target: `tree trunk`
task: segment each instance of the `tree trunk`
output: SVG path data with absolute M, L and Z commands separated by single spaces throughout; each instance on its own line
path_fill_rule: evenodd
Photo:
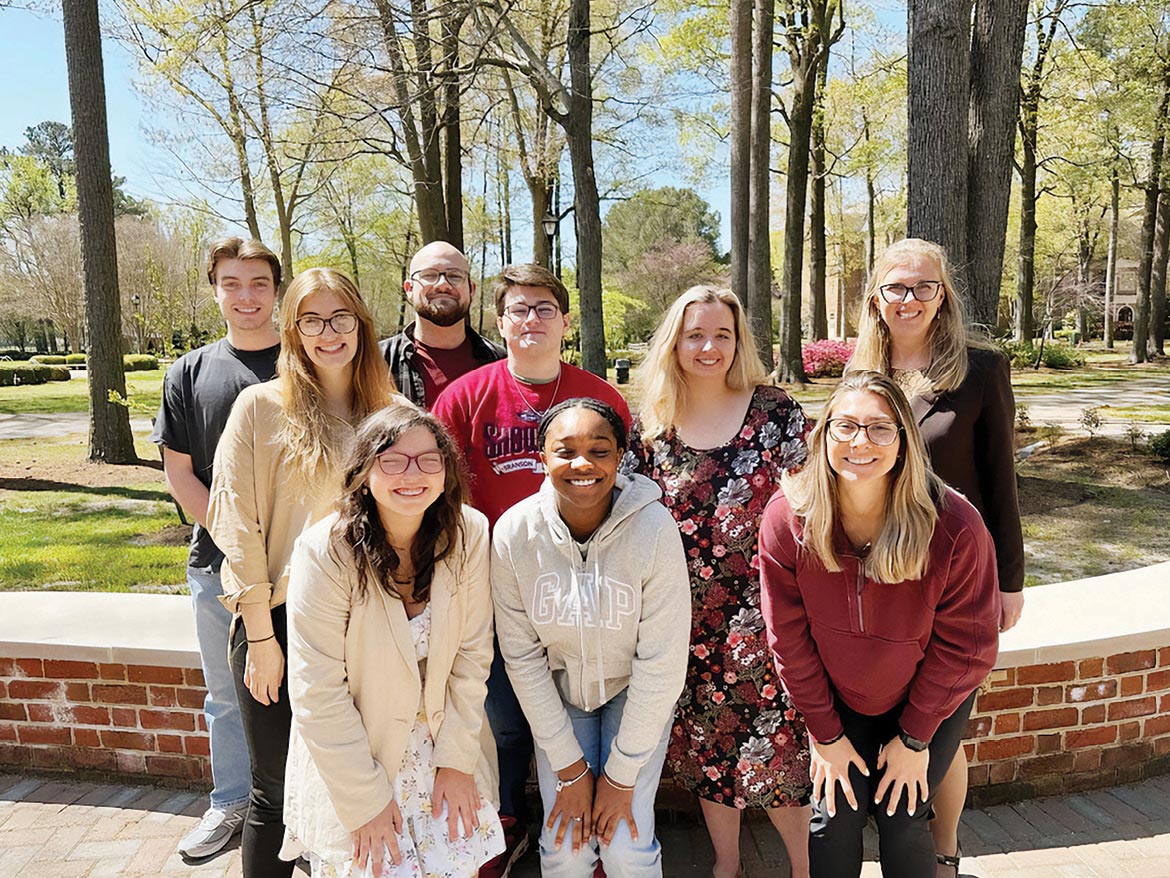
M 590 15 L 589 0 L 572 0 L 569 14 L 568 37 L 568 53 L 571 83 L 570 108 L 566 131 L 574 180 L 574 208 L 576 224 L 577 284 L 579 288 L 582 368 L 604 378 L 606 374 L 606 354 L 601 292 L 602 241 L 599 202 L 592 149 L 592 91 L 590 57 Z
M 963 284 L 967 262 L 967 193 L 971 24 L 971 0 L 908 0 L 908 234 L 933 241 L 945 247 L 951 266 Z
M 461 131 L 460 92 L 460 79 L 448 71 L 459 66 L 459 33 L 464 20 L 465 11 L 459 11 L 442 17 L 444 65 L 448 72 L 443 86 L 444 99 L 442 125 L 444 149 L 444 172 L 445 194 L 449 243 L 462 251 L 464 243 Z
M 792 95 L 789 113 L 789 143 L 786 184 L 785 254 L 780 325 L 780 360 L 777 367 L 779 378 L 785 382 L 806 382 L 801 353 L 801 301 L 803 278 L 804 220 L 808 177 L 813 106 L 815 99 L 816 70 L 794 68 L 793 73 Z
M 1164 186 L 1161 191 L 1158 204 L 1153 259 L 1151 274 L 1151 314 L 1149 332 L 1151 354 L 1164 355 L 1167 279 L 1167 266 L 1170 255 L 1170 189 Z M 1170 174 L 1164 171 L 1162 175 L 1164 185 L 1170 179 Z
M 1151 144 L 1148 180 L 1145 185 L 1145 204 L 1141 237 L 1141 255 L 1138 272 L 1138 299 L 1134 322 L 1133 345 L 1130 359 L 1133 364 L 1147 362 L 1149 358 L 1148 343 L 1152 295 L 1151 286 L 1160 180 L 1165 142 L 1165 124 L 1170 108 L 1170 63 L 1163 68 L 1163 88 L 1160 106 L 1155 122 L 1157 133 Z
M 552 181 L 534 180 L 528 184 L 532 207 L 533 262 L 553 271 L 553 265 L 551 240 L 544 230 L 542 221 L 544 216 L 551 212 L 552 202 Z
M 730 81 L 731 102 L 730 109 L 730 163 L 731 167 L 730 242 L 731 289 L 746 300 L 748 291 L 750 183 L 752 126 L 752 30 L 753 0 L 731 0 L 730 7 L 731 56 Z
M 811 179 L 812 190 L 810 202 L 810 261 L 811 265 L 810 292 L 812 307 L 812 338 L 816 340 L 828 338 L 826 276 L 827 262 L 825 189 L 827 168 L 825 160 L 824 93 L 827 78 L 828 49 L 818 68 L 818 81 L 811 134 Z
M 79 223 L 89 344 L 87 361 L 90 405 L 89 460 L 121 464 L 138 462 L 125 405 L 109 402 L 111 391 L 125 399 L 126 389 L 122 359 L 121 314 L 118 284 L 112 184 L 110 168 L 102 52 L 97 0 L 71 0 L 62 4 L 77 183 Z
M 967 220 L 967 252 L 971 258 L 967 270 L 971 318 L 977 323 L 993 327 L 997 325 L 1016 128 L 1015 124 L 1020 98 L 1020 73 L 1028 10 L 1028 0 L 976 0 L 970 66 L 970 109 Z
M 749 188 L 747 291 L 745 303 L 758 352 L 765 367 L 770 371 L 773 365 L 772 338 L 772 275 L 770 229 L 770 174 L 772 83 L 774 19 L 772 0 L 759 0 L 755 3 L 752 90 L 751 98 Z
M 1036 215 L 1036 187 L 1035 116 L 1033 112 L 1030 121 L 1026 115 L 1022 125 L 1022 160 L 1020 168 L 1021 185 L 1019 246 L 1015 311 L 1015 337 L 1022 341 L 1032 340 L 1034 333 L 1033 302 L 1034 298 L 1034 257 L 1037 226 Z
M 1119 208 L 1120 182 L 1119 171 L 1115 161 L 1111 171 L 1111 216 L 1104 298 L 1104 315 L 1103 328 L 1105 347 L 1112 349 L 1114 345 L 1113 326 L 1113 306 L 1117 285 L 1117 256 L 1120 212 Z
M 873 171 L 868 162 L 865 171 L 867 216 L 866 245 L 866 279 L 868 282 L 876 257 L 876 189 Z M 866 113 L 863 109 L 863 132 L 867 146 L 871 140 L 869 121 Z

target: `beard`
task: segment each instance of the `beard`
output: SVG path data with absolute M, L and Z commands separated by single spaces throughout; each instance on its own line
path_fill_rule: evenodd
M 443 296 L 437 302 L 423 297 L 415 307 L 416 315 L 438 326 L 445 327 L 453 326 L 463 321 L 469 312 L 470 302 L 464 302 L 456 297 L 449 297 Z

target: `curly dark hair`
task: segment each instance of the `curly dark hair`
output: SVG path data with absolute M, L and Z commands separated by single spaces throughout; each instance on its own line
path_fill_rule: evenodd
M 379 455 L 396 443 L 402 434 L 418 425 L 432 432 L 444 461 L 444 485 L 442 493 L 425 512 L 422 524 L 411 548 L 411 561 L 414 572 L 413 598 L 417 601 L 427 601 L 435 566 L 453 553 L 462 540 L 462 507 L 466 493 L 462 462 L 457 447 L 442 424 L 431 415 L 409 404 L 389 406 L 368 416 L 357 428 L 356 437 L 345 471 L 341 498 L 338 503 L 339 518 L 333 528 L 333 549 L 349 555 L 357 571 L 358 597 L 365 598 L 370 576 L 389 595 L 401 599 L 394 577 L 402 561 L 388 540 L 375 499 L 368 489 L 368 477 Z

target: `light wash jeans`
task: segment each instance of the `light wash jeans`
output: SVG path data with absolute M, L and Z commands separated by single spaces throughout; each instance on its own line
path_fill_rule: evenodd
M 227 810 L 247 804 L 252 783 L 250 760 L 239 709 L 233 675 L 228 662 L 228 637 L 231 615 L 217 599 L 223 593 L 218 569 L 187 567 L 187 577 L 191 595 L 203 673 L 207 689 L 204 709 L 210 744 L 213 787 L 210 798 L 212 807 Z
M 538 779 L 545 817 L 542 821 L 540 840 L 540 861 L 542 878 L 591 878 L 600 855 L 607 878 L 662 878 L 661 848 L 656 836 L 654 806 L 667 748 L 672 721 L 665 725 L 659 744 L 636 778 L 631 810 L 638 828 L 638 841 L 632 841 L 627 821 L 621 821 L 608 847 L 600 848 L 596 837 L 574 854 L 571 842 L 571 827 L 558 851 L 554 846 L 559 819 L 552 829 L 546 827 L 547 816 L 555 802 L 556 773 L 538 744 L 535 749 Z M 625 689 L 601 707 L 591 712 L 582 711 L 565 703 L 578 742 L 591 769 L 599 777 L 618 732 L 627 697 Z

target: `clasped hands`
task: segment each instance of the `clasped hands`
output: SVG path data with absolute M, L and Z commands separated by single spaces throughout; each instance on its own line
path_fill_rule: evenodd
M 603 845 L 608 845 L 622 820 L 628 823 L 632 840 L 637 840 L 638 834 L 632 811 L 633 790 L 617 786 L 603 773 L 597 782 L 582 757 L 566 768 L 557 771 L 558 778 L 564 783 L 547 817 L 547 828 L 552 829 L 561 820 L 554 839 L 555 848 L 559 850 L 570 827 L 572 828 L 571 842 L 573 852 L 577 853 L 588 838 L 596 835 Z

